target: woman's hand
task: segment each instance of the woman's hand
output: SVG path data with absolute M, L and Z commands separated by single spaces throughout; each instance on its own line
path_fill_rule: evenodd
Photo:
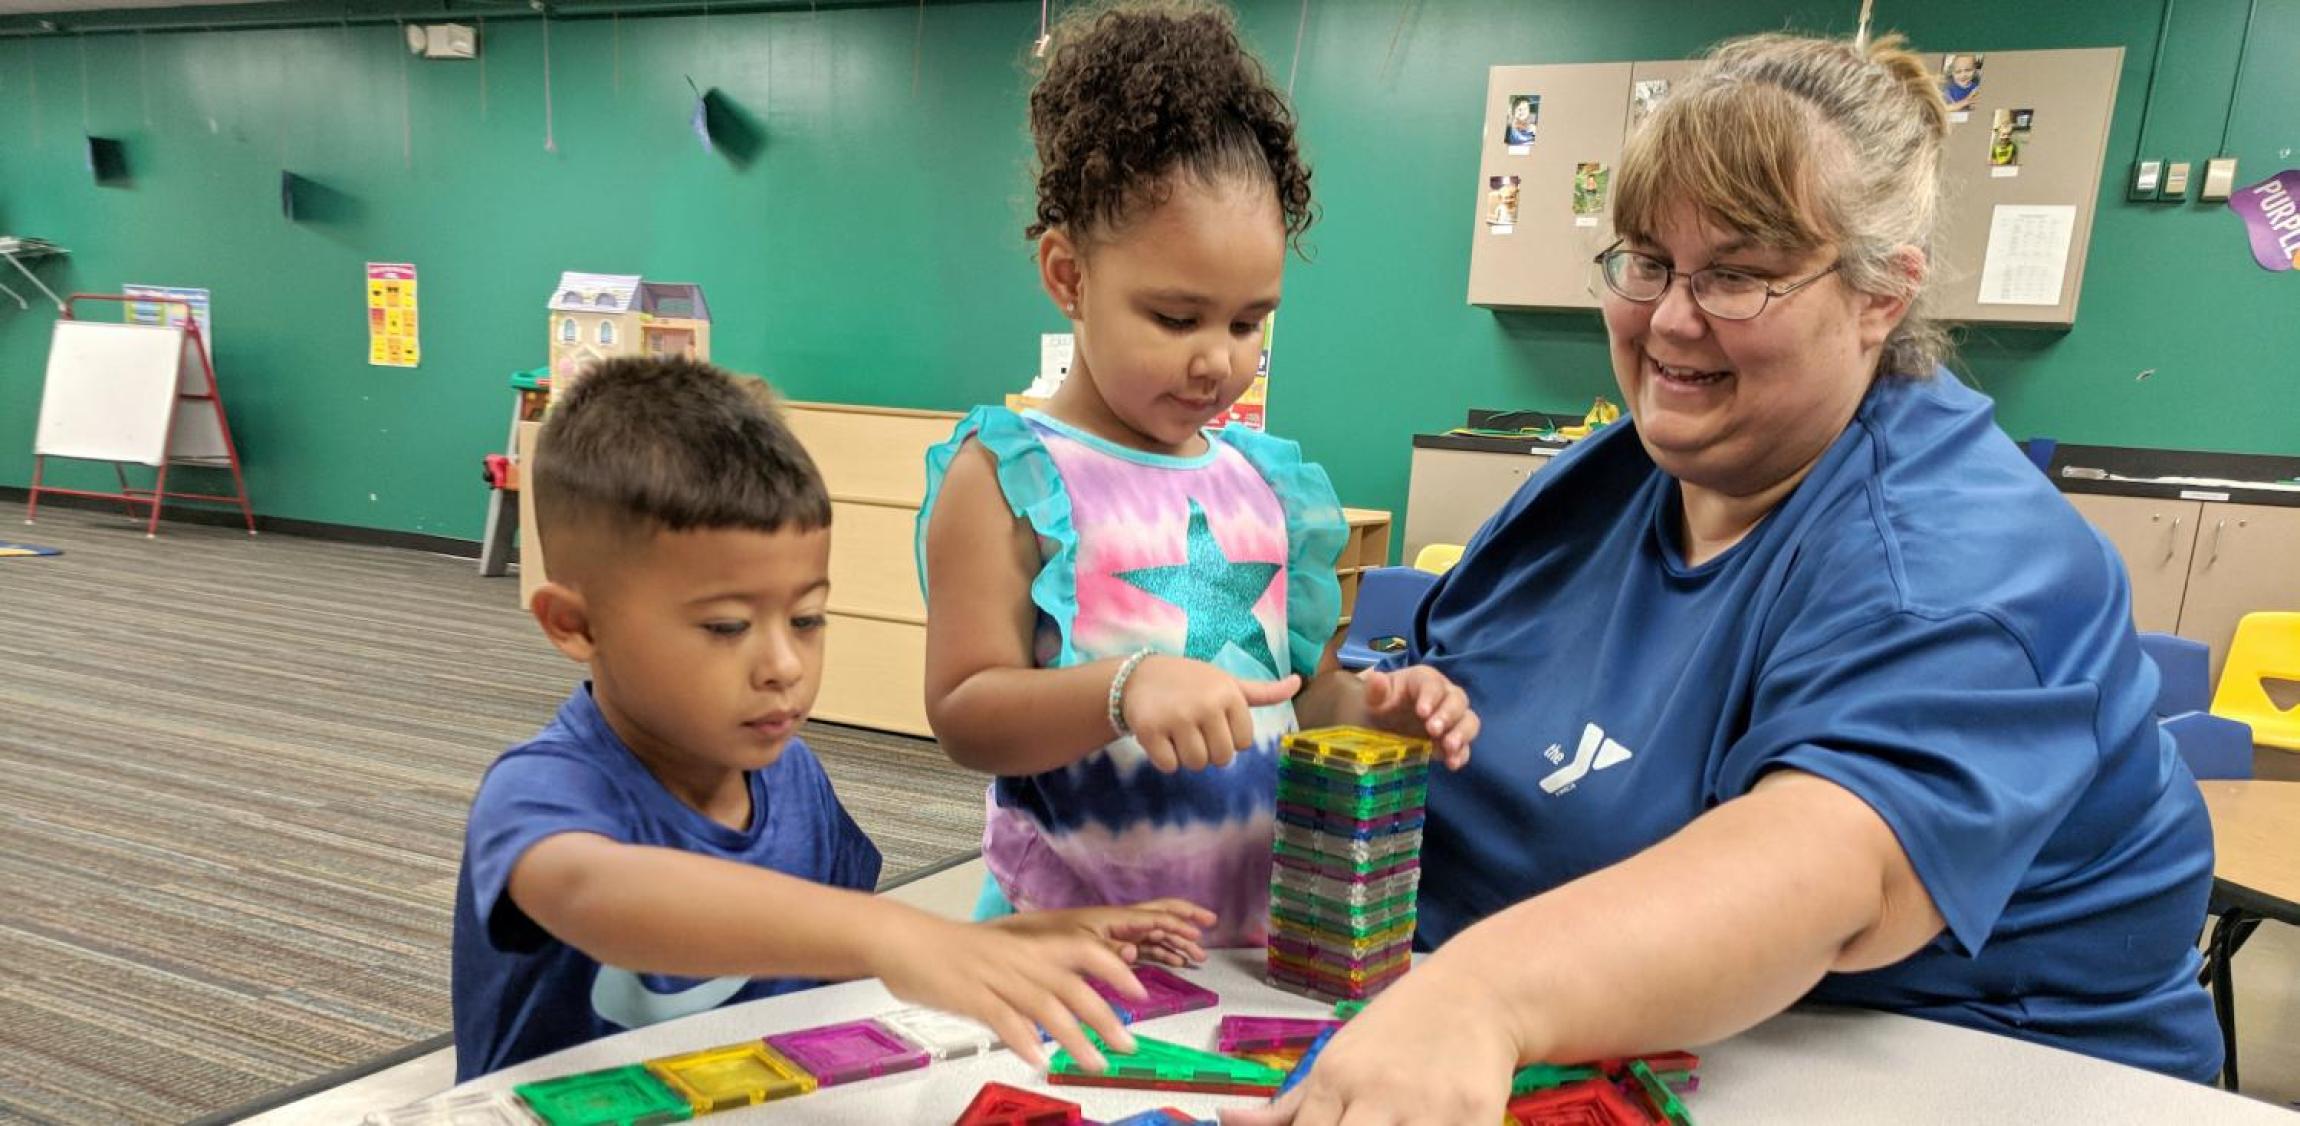
M 1203 661 L 1153 654 L 1140 662 L 1124 686 L 1120 707 L 1126 726 L 1159 772 L 1194 771 L 1226 766 L 1255 740 L 1251 709 L 1291 701 L 1302 683 L 1298 674 L 1270 682 L 1247 681 Z
M 1424 664 L 1387 672 L 1368 670 L 1359 675 L 1364 687 L 1364 706 L 1369 724 L 1398 734 L 1430 738 L 1446 768 L 1457 770 L 1468 762 L 1471 746 L 1481 727 L 1479 717 L 1469 706 L 1465 691 L 1436 669 Z
M 1518 1063 L 1518 1047 L 1493 1005 L 1489 989 L 1476 980 L 1465 980 L 1441 965 L 1426 962 L 1386 992 L 1333 1037 L 1301 1085 L 1268 1107 L 1222 1113 L 1223 1126 L 1334 1126 L 1338 1124 L 1455 1126 L 1499 1122 L 1506 1107 L 1511 1077 Z

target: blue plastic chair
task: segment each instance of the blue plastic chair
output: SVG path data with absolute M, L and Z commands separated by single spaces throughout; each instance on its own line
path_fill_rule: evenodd
M 2160 724 L 2173 737 L 2177 749 L 2197 780 L 2250 780 L 2253 776 L 2254 747 L 2250 726 L 2203 711 L 2193 711 L 2161 719 Z
M 1410 632 L 1421 601 L 1438 580 L 1438 576 L 1415 568 L 1399 566 L 1370 569 L 1361 573 L 1361 585 L 1343 643 L 1336 658 L 1344 669 L 1359 670 L 1375 665 L 1402 646 L 1403 639 Z
M 2169 634 L 2144 632 L 2139 635 L 2142 648 L 2160 672 L 2160 685 L 2154 711 L 2161 718 L 2209 710 L 2212 701 L 2209 649 L 2204 643 Z

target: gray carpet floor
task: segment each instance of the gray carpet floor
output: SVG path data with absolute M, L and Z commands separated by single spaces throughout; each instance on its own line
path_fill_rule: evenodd
M 494 755 L 544 724 L 580 675 L 518 610 L 515 579 L 481 579 L 469 560 L 176 523 L 148 542 L 139 523 L 112 513 L 45 509 L 34 527 L 5 503 L 0 536 L 66 549 L 61 557 L 0 559 L 0 1052 L 0 1122 L 173 1122 L 212 1113 L 447 1030 L 450 917 L 464 816 L 472 789 Z M 978 846 L 982 783 L 920 740 L 818 724 L 806 732 L 854 816 L 884 851 L 889 880 Z

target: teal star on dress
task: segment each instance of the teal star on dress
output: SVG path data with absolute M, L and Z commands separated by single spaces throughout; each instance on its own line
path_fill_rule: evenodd
M 1188 627 L 1184 656 L 1212 663 L 1225 646 L 1234 645 L 1276 677 L 1281 668 L 1269 645 L 1265 629 L 1252 610 L 1282 568 L 1278 563 L 1230 562 L 1210 528 L 1206 515 L 1198 500 L 1190 500 L 1186 564 L 1117 572 L 1115 577 L 1184 610 Z

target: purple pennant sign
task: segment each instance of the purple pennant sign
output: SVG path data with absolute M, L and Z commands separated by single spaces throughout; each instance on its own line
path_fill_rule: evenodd
M 2226 205 L 2244 221 L 2255 260 L 2263 269 L 2275 272 L 2291 271 L 2300 266 L 2300 169 L 2287 169 L 2233 194 Z

